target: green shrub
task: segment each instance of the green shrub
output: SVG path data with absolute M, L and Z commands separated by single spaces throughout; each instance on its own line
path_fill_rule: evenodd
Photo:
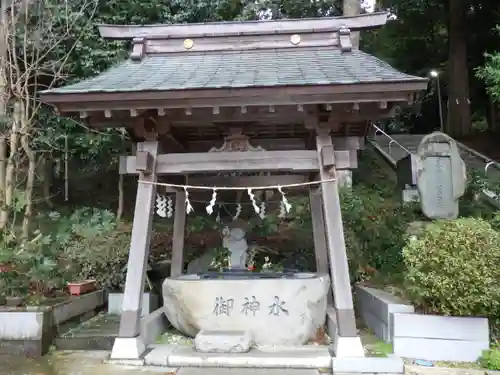
M 482 356 L 479 359 L 479 364 L 483 367 L 489 370 L 498 371 L 500 371 L 500 346 L 495 346 L 490 349 L 491 350 L 484 351 Z
M 481 219 L 473 218 L 461 218 L 456 220 L 444 221 L 437 221 L 426 226 L 418 237 L 412 237 L 404 248 L 403 253 L 404 260 L 407 270 L 405 277 L 406 289 L 411 300 L 426 312 L 458 316 L 486 316 L 491 317 L 498 316 L 500 301 L 500 233 L 493 229 L 489 223 Z
M 384 274 L 399 272 L 403 267 L 401 250 L 405 243 L 405 233 L 409 222 L 413 220 L 415 216 L 411 208 L 402 206 L 400 202 L 384 198 L 381 192 L 361 187 L 354 187 L 351 191 L 343 189 L 341 199 L 344 230 L 349 261 L 351 262 L 351 277 L 355 276 L 352 271 L 360 273 L 356 279 L 362 279 L 367 270 L 376 270 Z

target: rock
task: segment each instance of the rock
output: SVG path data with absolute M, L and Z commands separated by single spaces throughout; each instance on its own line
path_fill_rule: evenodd
M 249 351 L 252 344 L 251 336 L 248 331 L 210 331 L 202 330 L 196 335 L 195 342 L 196 350 L 200 352 L 213 353 L 245 353 Z

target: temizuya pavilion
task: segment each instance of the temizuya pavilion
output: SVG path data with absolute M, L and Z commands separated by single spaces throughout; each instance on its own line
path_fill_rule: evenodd
M 420 91 L 426 89 L 428 80 L 399 72 L 377 58 L 353 48 L 350 32 L 382 26 L 388 21 L 386 13 L 374 13 L 361 16 L 291 20 L 136 26 L 99 26 L 101 36 L 108 39 L 131 40 L 133 47 L 129 59 L 94 78 L 75 84 L 42 92 L 42 100 L 68 116 L 77 116 L 96 128 L 125 127 L 137 143 L 137 155 L 123 157 L 120 173 L 137 174 L 140 180 L 198 184 L 213 186 L 249 186 L 287 184 L 315 179 L 329 180 L 310 188 L 317 272 L 329 273 L 334 297 L 328 318 L 337 325 L 332 333 L 335 356 L 363 356 L 363 349 L 356 328 L 338 191 L 338 182 L 348 182 L 350 170 L 357 166 L 357 152 L 368 130 L 369 121 L 392 116 L 395 105 L 413 102 Z M 141 356 L 145 349 L 140 336 L 140 309 L 149 247 L 156 188 L 154 184 L 139 183 L 137 193 L 119 337 L 115 341 L 112 357 L 133 359 Z M 176 193 L 172 263 L 172 276 L 184 273 L 183 255 L 185 216 L 185 191 L 179 188 Z M 219 177 L 207 176 L 229 172 L 274 172 L 269 176 Z M 215 146 L 219 147 L 225 140 L 232 146 L 215 152 L 207 152 Z

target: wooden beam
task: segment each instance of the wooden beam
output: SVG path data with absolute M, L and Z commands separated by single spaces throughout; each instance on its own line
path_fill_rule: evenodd
M 138 115 L 146 121 L 155 121 L 163 126 L 168 125 L 167 129 L 174 127 L 194 126 L 199 127 L 210 127 L 229 124 L 236 125 L 240 122 L 242 126 L 258 123 L 284 125 L 292 125 L 301 123 L 306 119 L 308 111 L 312 110 L 315 105 L 281 105 L 275 107 L 275 112 L 269 112 L 269 105 L 263 106 L 242 107 L 247 111 L 241 112 L 241 108 L 224 106 L 193 108 L 191 115 L 186 115 L 185 109 L 175 108 L 161 108 L 161 115 L 157 113 L 158 109 L 142 110 L 135 110 Z M 381 109 L 378 101 L 361 103 L 359 111 L 351 112 L 352 103 L 345 104 L 327 105 L 330 110 L 322 114 L 322 122 L 330 118 L 337 122 L 356 122 L 381 118 L 389 118 L 394 116 L 394 106 L 387 106 Z M 130 127 L 137 123 L 139 119 L 131 117 L 134 110 L 115 110 L 111 118 L 105 118 L 103 110 L 97 111 L 83 111 L 78 114 L 84 116 L 87 124 L 93 127 Z M 217 107 L 220 113 L 215 113 Z
M 215 173 L 224 172 L 265 171 L 287 171 L 304 172 L 315 171 L 320 167 L 315 151 L 301 150 L 299 151 L 275 151 L 241 152 L 195 153 L 180 153 L 164 154 L 157 156 L 156 174 L 191 174 L 211 172 Z M 357 168 L 357 161 L 355 157 L 355 151 L 335 151 L 336 168 L 343 169 Z M 135 156 L 120 157 L 120 174 L 137 174 Z
M 253 35 L 249 35 L 218 37 L 204 37 L 194 40 L 192 46 L 188 51 L 192 52 L 225 51 L 259 50 L 266 49 L 289 48 L 293 47 L 297 48 L 312 47 L 333 47 L 339 45 L 339 39 L 336 31 L 328 31 L 326 32 L 309 32 L 301 34 L 299 43 L 293 44 L 289 34 Z M 155 54 L 186 52 L 186 47 L 177 39 L 167 38 L 161 39 L 151 39 L 147 40 L 145 49 L 147 54 Z
M 360 150 L 364 149 L 364 138 L 360 137 L 353 136 L 350 136 L 346 137 L 332 137 L 332 141 L 334 146 L 336 150 Z
M 203 176 L 198 176 L 188 177 L 188 183 L 192 185 L 203 186 L 219 186 L 238 187 L 259 186 L 282 185 L 301 183 L 307 181 L 307 176 L 303 175 L 272 175 L 270 176 Z
M 137 37 L 142 37 L 148 39 L 173 38 L 190 38 L 231 36 L 252 35 L 308 33 L 312 30 L 325 32 L 337 30 L 341 27 L 346 27 L 352 30 L 364 30 L 379 27 L 386 24 L 388 17 L 388 12 L 379 12 L 377 13 L 369 13 L 353 17 L 332 17 L 301 19 L 289 19 L 269 21 L 231 22 L 220 22 L 191 24 L 151 25 L 110 25 L 102 24 L 97 26 L 102 38 L 116 40 L 128 40 Z
M 291 150 L 300 150 L 305 148 L 305 140 L 301 138 L 277 138 L 273 139 L 251 139 L 250 142 L 253 146 L 257 147 L 261 147 L 268 151 Z M 221 147 L 224 141 L 220 141 L 216 142 L 207 140 L 205 141 L 194 141 L 188 142 L 187 147 L 189 152 L 206 152 L 213 147 Z

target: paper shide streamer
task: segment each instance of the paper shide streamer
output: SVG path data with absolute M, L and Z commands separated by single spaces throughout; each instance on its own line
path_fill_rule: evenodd
M 255 195 L 250 187 L 249 189 L 248 187 L 247 192 L 248 194 L 253 207 L 255 212 L 258 214 L 260 213 L 260 209 L 256 202 Z
M 237 220 L 239 217 L 241 213 L 242 209 L 242 207 L 240 203 L 238 203 L 236 209 L 235 215 L 233 217 L 233 221 Z
M 212 197 L 210 201 L 208 206 L 206 208 L 206 212 L 210 215 L 213 213 L 215 204 L 216 203 L 217 193 L 216 189 L 213 189 Z
M 265 201 L 262 201 L 260 204 L 260 211 L 259 215 L 261 219 L 264 219 L 266 215 L 265 209 L 266 211 L 266 205 Z
M 280 205 L 280 217 L 284 217 L 286 213 L 287 214 L 290 213 L 291 207 L 292 207 L 287 198 L 281 187 L 278 187 L 278 191 L 280 192 L 282 199 Z
M 163 218 L 167 217 L 167 199 L 159 194 L 157 194 L 156 197 L 156 211 L 157 215 Z
M 186 186 L 185 188 L 184 186 L 185 195 L 186 213 L 188 214 L 194 211 L 194 210 L 190 202 L 189 197 L 189 193 Z
M 167 210 L 166 214 L 167 218 L 171 218 L 173 215 L 173 204 L 172 197 L 170 196 L 168 196 L 167 201 Z

